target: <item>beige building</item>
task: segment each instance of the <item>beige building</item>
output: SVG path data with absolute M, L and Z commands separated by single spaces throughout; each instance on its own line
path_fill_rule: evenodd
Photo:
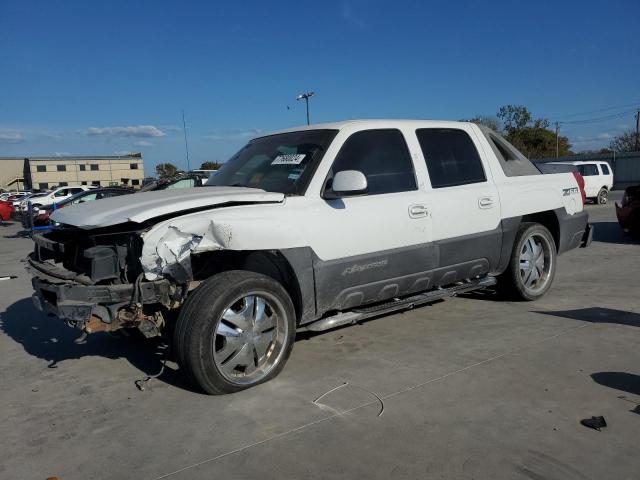
M 133 153 L 128 155 L 116 156 L 89 156 L 31 157 L 23 159 L 23 172 L 24 182 L 28 189 L 39 190 L 46 190 L 56 186 L 77 185 L 94 185 L 98 186 L 123 185 L 133 186 L 135 188 L 141 187 L 144 176 L 144 167 L 141 153 Z
M 23 173 L 24 169 L 24 157 L 0 157 L 0 189 L 9 191 L 20 190 L 24 190 L 24 177 Z

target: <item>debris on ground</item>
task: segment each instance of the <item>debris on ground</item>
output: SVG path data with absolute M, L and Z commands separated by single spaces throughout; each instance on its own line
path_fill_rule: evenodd
M 603 416 L 593 416 L 588 419 L 583 419 L 579 422 L 585 426 L 599 431 L 603 428 L 607 426 L 607 424 Z

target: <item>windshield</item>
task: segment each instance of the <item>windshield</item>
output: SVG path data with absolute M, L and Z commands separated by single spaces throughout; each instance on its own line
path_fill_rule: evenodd
M 336 134 L 337 130 L 322 130 L 318 129 L 293 132 L 263 137 L 251 141 L 230 159 L 218 170 L 217 174 L 210 177 L 206 184 L 208 186 L 237 186 L 255 188 L 292 195 L 299 195 L 303 194 L 315 170 L 326 150 Z

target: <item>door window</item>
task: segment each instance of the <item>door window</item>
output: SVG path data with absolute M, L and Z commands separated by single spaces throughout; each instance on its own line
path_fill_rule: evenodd
M 598 171 L 596 164 L 584 164 L 582 165 L 578 165 L 578 170 L 579 168 L 580 173 L 583 177 L 590 176 L 596 176 L 599 174 Z
M 608 165 L 604 164 L 600 164 L 601 170 L 602 168 L 603 175 L 609 175 L 610 173 L 610 171 Z
M 432 129 L 418 129 L 416 132 L 426 163 L 432 187 L 439 188 L 485 182 L 486 178 L 482 163 L 476 148 L 468 134 L 461 129 Z
M 68 195 L 68 189 L 62 189 L 55 193 L 54 197 L 63 197 Z
M 340 150 L 333 164 L 327 184 L 329 190 L 334 173 L 341 171 L 348 170 L 356 170 L 362 172 L 367 179 L 368 195 L 382 194 L 417 190 L 415 174 L 411 157 L 403 135 L 398 129 L 382 129 L 380 130 L 368 130 L 355 133 L 348 138 Z

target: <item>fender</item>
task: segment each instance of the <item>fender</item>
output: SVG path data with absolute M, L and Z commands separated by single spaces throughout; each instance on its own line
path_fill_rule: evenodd
M 187 282 L 192 278 L 191 261 L 191 254 L 217 250 L 280 250 L 308 246 L 300 232 L 286 216 L 286 210 L 282 209 L 282 204 L 269 204 L 265 205 L 247 205 L 216 209 L 179 216 L 160 222 L 141 234 L 143 245 L 140 260 L 146 280 L 155 280 L 167 274 L 179 282 Z

